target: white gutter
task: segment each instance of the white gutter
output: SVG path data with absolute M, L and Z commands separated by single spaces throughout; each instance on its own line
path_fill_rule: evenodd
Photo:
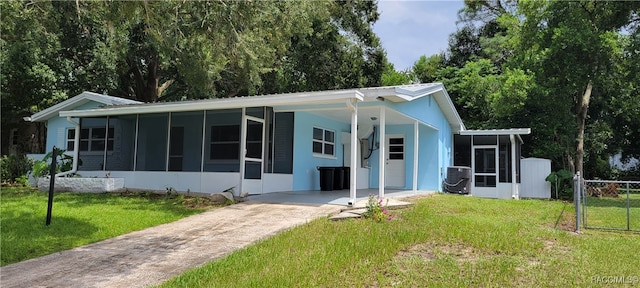
M 74 146 L 73 156 L 72 169 L 69 171 L 67 171 L 55 174 L 55 177 L 60 177 L 76 173 L 77 171 L 78 162 L 79 156 L 79 148 L 80 128 L 80 124 L 71 120 L 71 117 L 68 117 L 65 119 L 75 127 Z
M 344 100 L 354 98 L 360 101 L 363 101 L 363 94 L 356 90 L 340 90 L 338 91 L 310 92 L 300 93 L 282 94 L 259 96 L 248 96 L 233 98 L 224 98 L 205 100 L 197 100 L 178 102 L 152 103 L 135 105 L 117 106 L 93 109 L 81 110 L 60 111 L 60 117 L 93 117 L 110 116 L 132 114 L 141 114 L 175 112 L 229 109 L 266 106 L 299 105 L 338 103 Z

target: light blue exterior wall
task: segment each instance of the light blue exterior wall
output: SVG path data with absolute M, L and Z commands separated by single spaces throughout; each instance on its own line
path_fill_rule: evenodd
M 49 119 L 47 123 L 47 128 L 46 151 L 47 153 L 53 150 L 53 146 L 56 146 L 58 148 L 66 149 L 66 145 L 67 129 L 75 127 L 65 119 L 67 118 L 54 117 Z M 72 109 L 75 110 L 84 110 L 97 108 L 99 106 L 104 104 L 96 102 L 91 102 Z M 78 122 L 78 118 L 72 118 L 73 121 Z
M 453 165 L 452 158 L 453 136 L 451 128 L 440 108 L 431 95 L 410 102 L 394 103 L 386 102 L 386 106 L 429 125 L 419 124 L 418 180 L 417 187 L 420 190 L 441 190 L 441 184 L 447 167 Z M 413 185 L 413 176 L 414 168 L 413 164 L 414 152 L 414 125 L 386 125 L 386 135 L 403 135 L 405 139 L 405 189 L 411 189 Z M 379 188 L 379 150 L 375 150 L 370 158 L 370 188 Z M 385 144 L 385 139 L 379 139 L 379 132 L 375 141 L 381 144 Z
M 423 190 L 437 190 L 441 181 L 439 174 L 439 163 L 438 159 L 439 155 L 439 131 L 420 124 L 419 131 L 418 172 L 418 177 L 417 188 Z M 413 162 L 414 156 L 414 125 L 387 125 L 386 130 L 386 135 L 402 135 L 405 140 L 405 182 L 404 189 L 412 189 L 413 183 L 414 166 Z M 380 150 L 375 150 L 370 158 L 371 175 L 369 184 L 371 188 L 379 188 L 379 155 Z M 379 140 L 379 132 L 375 141 L 380 143 L 380 145 L 384 144 L 385 140 Z
M 342 166 L 344 154 L 341 132 L 350 132 L 350 124 L 337 121 L 306 112 L 295 112 L 294 135 L 294 152 L 293 157 L 294 161 L 293 172 L 294 179 L 293 186 L 293 191 L 316 190 L 320 190 L 318 166 Z M 312 150 L 313 127 L 323 128 L 335 131 L 335 158 L 313 156 Z

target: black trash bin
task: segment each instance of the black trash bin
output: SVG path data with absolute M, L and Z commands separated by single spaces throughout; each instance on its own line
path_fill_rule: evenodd
M 330 191 L 334 190 L 334 180 L 335 168 L 333 167 L 317 167 L 320 172 L 320 187 L 322 191 Z
M 344 174 L 343 172 L 344 178 L 343 185 L 343 189 L 350 189 L 350 167 L 342 167 Z
M 344 168 L 346 167 L 334 167 L 334 185 L 333 189 L 336 190 L 340 190 L 344 189 L 344 176 L 345 178 L 344 172 Z

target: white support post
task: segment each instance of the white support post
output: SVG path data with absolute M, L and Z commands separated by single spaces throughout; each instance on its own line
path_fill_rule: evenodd
M 243 191 L 243 182 L 245 174 L 245 169 L 246 147 L 246 133 L 247 129 L 246 124 L 247 120 L 246 113 L 246 108 L 242 108 L 241 126 L 240 149 L 240 177 L 238 187 L 238 191 L 234 194 L 238 195 L 242 195 Z
M 103 171 L 106 171 L 107 161 L 108 145 L 110 117 L 108 116 L 106 116 L 105 138 L 105 142 L 103 152 Z
M 418 180 L 419 154 L 418 156 L 419 151 L 418 146 L 419 148 L 419 125 L 418 120 L 414 121 L 414 147 L 413 168 L 413 183 L 412 188 L 414 193 L 417 193 Z
M 141 114 L 136 114 L 136 120 L 135 133 L 134 148 L 133 167 L 133 171 L 137 171 L 137 159 L 138 155 L 139 129 L 139 115 Z
M 516 145 L 515 138 L 513 134 L 510 135 L 511 153 L 511 168 L 512 178 L 511 176 L 512 182 L 512 198 L 515 199 L 519 199 L 519 194 L 517 182 L 516 171 L 516 160 L 520 161 L 518 160 L 520 159 L 516 159 Z
M 384 197 L 385 179 L 385 168 L 387 159 L 386 150 L 386 121 L 385 108 L 384 106 L 380 108 L 380 127 L 379 146 L 380 144 L 379 151 L 379 191 L 378 195 L 381 199 Z
M 201 139 L 201 152 L 200 167 L 200 172 L 203 172 L 204 170 L 204 166 L 205 148 L 206 128 L 206 110 L 203 110 L 202 130 Z
M 358 166 L 357 167 L 358 149 L 358 140 L 357 136 L 358 132 L 357 129 L 358 113 L 357 102 L 353 101 L 356 103 L 351 102 L 347 103 L 350 104 L 352 109 L 351 114 L 351 130 L 350 139 L 351 143 L 350 148 L 350 187 L 350 197 L 349 204 L 353 206 L 355 204 L 357 196 L 356 190 L 357 188 L 357 180 L 356 178 Z
M 170 151 L 171 133 L 172 117 L 172 112 L 168 112 L 167 126 L 168 124 L 167 128 L 168 130 L 166 136 L 167 144 L 166 142 L 165 167 L 165 172 L 170 170 L 169 169 Z

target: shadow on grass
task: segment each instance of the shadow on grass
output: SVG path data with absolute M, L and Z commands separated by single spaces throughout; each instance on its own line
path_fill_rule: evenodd
M 46 255 L 58 251 L 69 249 L 75 247 L 78 242 L 82 242 L 86 237 L 98 231 L 98 227 L 86 221 L 76 218 L 57 216 L 52 218 L 50 226 L 45 225 L 46 216 L 42 213 L 28 213 L 22 212 L 3 215 L 2 226 L 2 249 L 0 265 L 4 265 L 21 261 L 32 258 Z M 12 213 L 7 210 L 2 213 Z

